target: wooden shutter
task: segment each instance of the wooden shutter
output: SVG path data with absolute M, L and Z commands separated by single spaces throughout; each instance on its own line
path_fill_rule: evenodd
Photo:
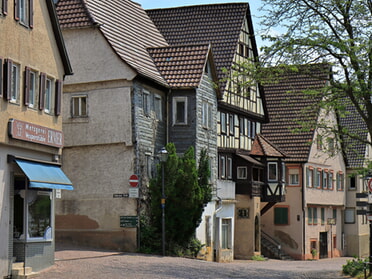
M 11 92 L 12 76 L 12 72 L 13 62 L 11 59 L 7 59 L 5 60 L 4 71 L 4 81 L 3 79 L 4 84 L 4 88 L 3 97 L 7 99 L 8 100 L 10 100 L 11 96 Z
M 39 94 L 39 110 L 43 110 L 45 105 L 45 99 L 46 81 L 46 75 L 45 73 L 41 73 L 40 76 Z
M 3 15 L 7 15 L 8 13 L 8 0 L 1 0 L 2 2 L 2 11 Z
M 33 0 L 29 0 L 29 27 L 32 28 L 33 28 Z
M 24 105 L 27 106 L 29 105 L 29 99 L 30 81 L 30 68 L 26 66 L 25 68 L 24 81 Z
M 17 22 L 18 21 L 20 20 L 19 9 L 19 0 L 14 0 L 14 18 Z
M 61 114 L 61 110 L 62 92 L 62 81 L 60 80 L 56 80 L 55 98 L 55 115 L 58 116 Z
M 0 58 L 0 98 L 4 97 L 3 96 L 3 60 L 1 56 Z

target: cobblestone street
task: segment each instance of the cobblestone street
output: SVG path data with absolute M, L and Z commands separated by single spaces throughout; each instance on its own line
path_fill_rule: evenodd
M 235 261 L 232 263 L 220 263 L 173 257 L 165 257 L 149 255 L 124 253 L 120 253 L 108 251 L 95 251 L 66 249 L 64 250 L 56 251 L 56 261 L 54 266 L 38 274 L 35 278 L 42 279 L 62 279 L 66 278 L 83 279 L 91 279 L 106 278 L 110 279 L 125 278 L 133 279 L 146 278 L 152 278 L 156 279 L 165 278 L 241 278 L 264 279 L 268 278 L 283 279 L 298 279 L 327 278 L 331 279 L 346 278 L 350 278 L 341 275 L 342 266 L 349 258 L 343 258 L 325 259 L 314 261 L 282 261 L 278 260 L 258 261 Z

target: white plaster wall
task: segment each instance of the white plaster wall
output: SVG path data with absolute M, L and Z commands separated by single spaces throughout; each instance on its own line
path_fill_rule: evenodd
M 124 62 L 120 58 L 113 50 L 101 33 L 98 28 L 86 28 L 84 29 L 64 30 L 63 34 L 67 50 L 74 73 L 74 75 L 66 77 L 65 84 L 80 83 L 87 83 L 101 81 L 123 79 L 131 80 L 135 77 L 136 73 Z
M 206 216 L 210 216 L 211 217 L 210 222 L 210 228 L 212 244 L 213 247 L 214 237 L 213 229 L 214 227 L 214 216 L 216 208 L 216 201 L 212 200 L 214 201 L 209 202 L 204 209 L 201 222 L 196 230 L 196 238 L 200 240 L 202 244 L 206 244 Z

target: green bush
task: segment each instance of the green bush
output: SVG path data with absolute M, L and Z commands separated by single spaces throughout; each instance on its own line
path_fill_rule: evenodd
M 342 270 L 345 275 L 349 275 L 353 277 L 357 276 L 359 274 L 364 274 L 365 263 L 368 262 L 368 257 L 367 259 L 363 259 L 356 257 L 353 258 L 355 259 L 350 260 L 349 259 L 345 265 L 343 265 Z
M 254 257 L 253 255 L 251 259 L 257 261 L 265 261 L 266 260 L 263 256 L 259 255 L 254 255 Z

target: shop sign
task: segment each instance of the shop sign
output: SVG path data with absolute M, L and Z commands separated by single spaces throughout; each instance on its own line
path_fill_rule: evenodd
M 63 135 L 62 131 L 51 129 L 47 127 L 38 125 L 31 123 L 15 119 L 10 119 L 8 126 L 8 133 L 11 138 L 31 142 L 51 146 L 59 148 L 63 147 Z

